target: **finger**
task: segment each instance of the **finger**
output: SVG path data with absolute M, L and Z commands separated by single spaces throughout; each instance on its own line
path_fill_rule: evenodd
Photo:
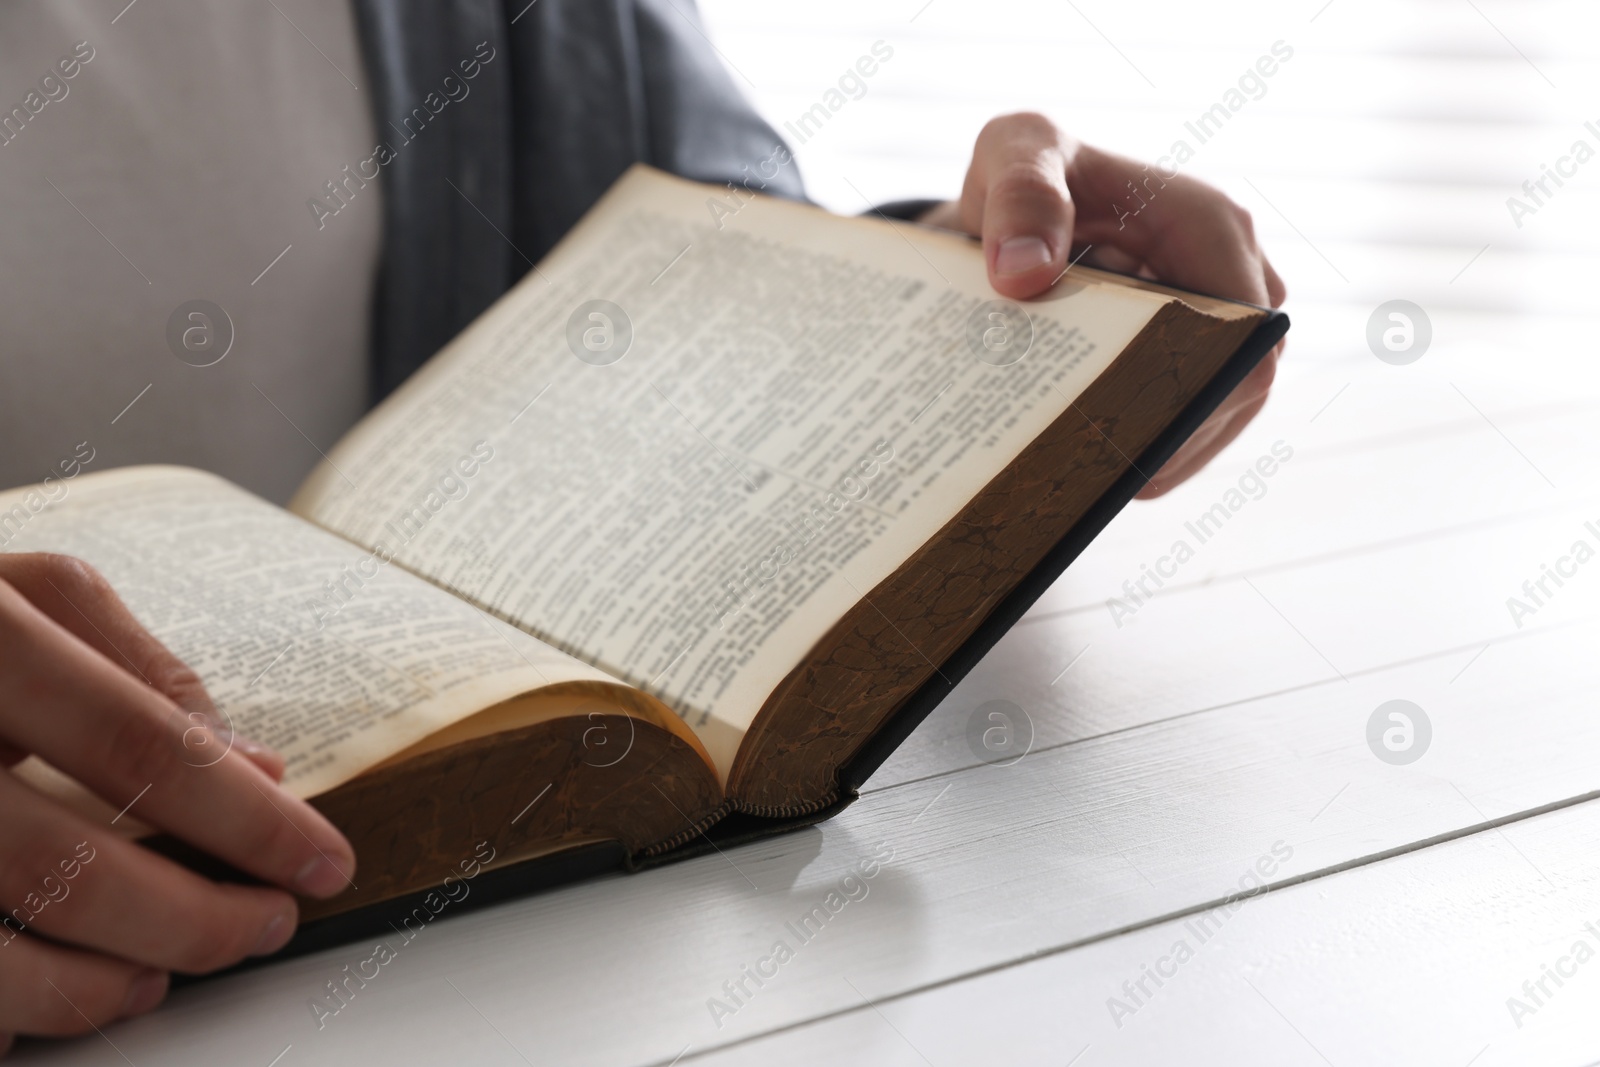
M 1275 308 L 1281 307 L 1287 297 L 1286 285 L 1270 262 L 1263 254 L 1261 260 L 1265 275 L 1270 306 Z
M 1034 296 L 1048 288 L 1065 268 L 1072 241 L 1074 210 L 1065 175 L 1070 146 L 1050 121 L 1034 114 L 1017 114 L 992 120 L 978 136 L 961 199 L 961 222 L 970 233 L 981 234 L 991 285 L 1002 294 L 1019 299 Z
M 46 942 L 24 935 L 14 935 L 0 953 L 0 986 L 6 993 L 0 1000 L 0 1030 L 43 1036 L 67 1036 L 88 1032 L 117 1020 L 147 1012 L 161 1002 L 168 989 L 167 974 L 124 961 Z
M 1148 272 L 1148 268 L 1135 256 L 1107 243 L 1103 242 L 1097 245 L 1089 246 L 1083 253 L 1079 262 L 1086 266 L 1129 275 L 1138 275 L 1143 271 Z
M 1266 404 L 1275 375 L 1278 350 L 1276 346 L 1234 390 L 1224 403 L 1156 474 L 1148 485 L 1136 495 L 1139 499 L 1151 499 L 1163 495 L 1195 474 L 1237 437 Z
M 288 893 L 263 887 L 216 884 L 63 809 L 12 776 L 0 774 L 0 807 L 8 813 L 5 834 L 0 846 L 0 899 L 12 924 L 58 940 L 164 970 L 203 973 L 236 963 L 245 957 L 276 951 L 292 936 L 299 911 Z
M 1256 244 L 1251 216 L 1217 189 L 1181 174 L 1167 175 L 1135 161 L 1083 145 L 1071 154 L 1067 180 L 1077 211 L 1075 239 L 1082 243 L 1114 246 L 1148 266 L 1163 282 L 1203 293 L 1262 305 L 1270 302 L 1264 258 Z
M 1094 253 L 1104 261 L 1119 261 L 1128 269 L 1185 288 L 1262 305 L 1278 306 L 1286 296 L 1286 287 L 1257 245 L 1250 216 L 1215 188 L 1176 174 L 1168 177 L 1132 161 L 1082 145 L 1072 156 L 1067 179 L 1081 208 L 1078 214 L 1076 241 L 1094 244 Z M 1233 441 L 1264 404 L 1282 347 L 1280 342 L 1137 495 L 1145 499 L 1160 496 L 1184 481 Z
M 1193 457 L 1203 453 L 1222 431 L 1227 422 L 1227 418 L 1217 419 L 1213 418 L 1204 423 L 1201 428 L 1188 438 L 1176 453 L 1152 474 L 1146 470 L 1147 483 L 1136 495 L 1136 499 L 1152 499 L 1166 494 L 1186 480 L 1191 471 Z
M 1196 452 L 1162 468 L 1157 474 L 1149 492 L 1141 491 L 1140 498 L 1150 499 L 1164 495 L 1200 471 L 1237 438 L 1244 428 L 1259 412 L 1266 403 L 1266 398 L 1262 397 L 1243 408 L 1208 442 Z
M 213 725 L 216 744 L 232 746 L 279 781 L 284 769 L 283 758 L 268 747 L 232 734 L 231 726 L 220 716 L 199 677 L 140 623 L 100 573 L 79 559 L 45 552 L 0 556 L 0 576 L 54 621 L 114 663 L 124 667 L 188 712 L 200 715 Z
M 6 741 L 37 754 L 117 807 L 138 805 L 137 818 L 161 828 L 253 875 L 313 897 L 329 897 L 349 885 L 355 862 L 351 846 L 321 814 L 283 790 L 258 767 L 231 750 L 209 765 L 197 766 L 185 746 L 177 707 L 58 626 L 7 584 L 0 581 L 0 643 L 23 668 L 0 675 L 0 708 L 24 708 L 29 713 L 7 717 L 0 727 Z

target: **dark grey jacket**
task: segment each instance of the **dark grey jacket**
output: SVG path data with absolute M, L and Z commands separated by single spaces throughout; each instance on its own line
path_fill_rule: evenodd
M 375 399 L 383 397 L 530 269 L 627 167 L 638 160 L 686 177 L 719 182 L 742 179 L 742 168 L 770 157 L 782 140 L 746 103 L 703 32 L 691 0 L 354 0 L 381 136 L 407 145 L 385 169 L 384 247 L 375 302 L 373 341 Z M 405 121 L 458 70 L 460 62 L 489 54 L 495 58 L 480 65 L 466 96 L 440 110 L 420 131 Z M 786 167 L 770 183 L 769 192 L 800 199 L 804 192 L 795 167 Z

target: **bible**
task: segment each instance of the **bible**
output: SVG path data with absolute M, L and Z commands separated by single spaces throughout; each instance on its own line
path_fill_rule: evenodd
M 1074 265 L 1042 298 L 1018 304 L 996 298 L 974 240 L 880 217 L 843 218 L 806 205 L 699 185 L 636 165 L 526 277 L 333 446 L 284 510 L 199 470 L 152 466 L 106 471 L 0 494 L 0 534 L 6 550 L 71 553 L 99 567 L 145 625 L 202 676 L 227 726 L 284 754 L 287 787 L 322 810 L 355 844 L 358 885 L 332 901 L 303 902 L 302 922 L 333 930 L 342 913 L 397 904 L 440 885 L 472 855 L 516 891 L 615 867 L 635 869 L 830 816 L 1288 329 L 1283 314 Z M 112 810 L 33 758 L 19 773 L 109 820 Z M 185 752 L 198 765 L 220 756 L 217 740 Z

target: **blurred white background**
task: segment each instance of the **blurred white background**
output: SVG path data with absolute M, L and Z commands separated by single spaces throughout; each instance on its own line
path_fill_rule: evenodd
M 1595 194 L 1600 165 L 1585 171 L 1519 231 L 1504 201 L 1600 119 L 1600 4 L 1458 0 L 1113 3 L 1108 0 L 809 0 L 802 2 L 701 0 L 710 33 L 748 93 L 779 129 L 809 108 L 878 39 L 895 49 L 860 100 L 853 100 L 797 152 L 814 198 L 836 211 L 863 210 L 853 185 L 875 199 L 956 193 L 973 139 L 987 117 L 1017 109 L 1041 110 L 1084 140 L 1143 159 L 1155 159 L 1180 138 L 1196 143 L 1183 127 L 1217 100 L 1277 40 L 1295 55 L 1184 169 L 1220 186 L 1251 209 L 1300 296 L 1384 300 L 1398 286 L 1451 306 L 1496 305 L 1574 312 L 1592 307 L 1580 285 L 1527 277 L 1522 257 L 1533 251 L 1576 270 L 1600 227 Z M 1493 251 L 1450 287 L 1450 280 L 1485 243 Z

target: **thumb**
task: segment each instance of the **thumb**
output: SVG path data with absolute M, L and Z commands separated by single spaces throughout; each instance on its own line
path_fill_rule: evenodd
M 1013 115 L 994 120 L 979 135 L 963 196 L 962 213 L 970 228 L 981 232 L 991 285 L 1001 294 L 1020 300 L 1045 291 L 1061 275 L 1069 258 L 1075 213 L 1066 179 L 1068 147 L 1052 123 L 1036 115 Z

